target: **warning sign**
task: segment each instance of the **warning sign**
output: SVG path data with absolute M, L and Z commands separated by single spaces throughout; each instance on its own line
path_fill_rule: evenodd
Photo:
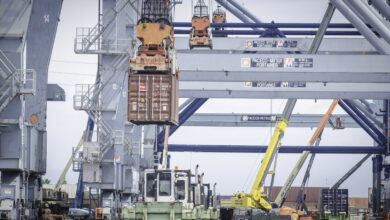
M 147 84 L 145 83 L 140 83 L 139 86 L 139 91 L 144 92 L 148 91 L 147 90 Z

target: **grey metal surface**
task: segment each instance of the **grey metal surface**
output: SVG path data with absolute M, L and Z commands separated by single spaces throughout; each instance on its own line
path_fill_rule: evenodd
M 182 126 L 193 126 L 216 127 L 267 127 L 274 126 L 277 118 L 281 117 L 280 113 L 279 115 L 262 114 L 233 114 L 211 113 L 197 113 L 190 117 Z M 290 119 L 288 127 L 310 127 L 312 128 L 317 127 L 323 116 L 319 114 L 293 114 Z M 345 128 L 359 128 L 359 127 L 350 116 L 346 115 L 335 114 L 330 118 L 334 123 L 338 117 L 342 118 Z M 327 123 L 326 126 L 331 128 L 331 125 Z
M 367 107 L 362 105 L 361 103 L 364 103 L 356 100 L 350 100 L 358 109 L 364 113 L 364 115 L 371 119 L 371 121 L 373 121 L 380 129 L 383 125 L 376 117 L 373 113 L 375 113 L 371 110 L 372 112 L 370 113 L 367 109 Z M 363 99 L 362 101 L 364 101 Z
M 330 0 L 332 4 L 334 4 L 339 11 L 356 27 L 359 31 L 377 50 L 383 54 L 390 54 L 390 46 L 384 40 L 377 37 L 367 26 L 364 21 L 362 21 L 358 15 L 354 13 L 352 9 L 347 6 L 343 0 Z
M 17 1 L 13 0 L 2 0 L 0 3 L 0 37 L 22 37 L 26 34 L 29 21 L 31 13 L 32 5 L 32 1 L 28 0 L 21 0 Z
M 40 187 L 40 181 L 46 170 L 46 153 L 47 149 L 46 138 L 47 72 L 62 4 L 62 0 L 9 1 L 5 0 L 0 2 L 0 49 L 6 55 L 1 57 L 3 65 L 5 60 L 8 65 L 0 67 L 2 73 L 7 72 L 13 75 L 20 73 L 23 78 L 30 70 L 33 75 L 32 81 L 26 82 L 22 79 L 18 88 L 12 95 L 14 96 L 8 104 L 2 106 L 3 110 L 0 115 L 0 121 L 2 130 L 0 140 L 0 148 L 1 154 L 0 158 L 1 188 L 7 196 L 9 202 L 5 202 L 3 206 L 8 206 L 12 209 L 8 212 L 9 219 L 37 219 L 41 200 Z M 2 88 L 11 82 L 1 76 L 0 81 Z M 28 83 L 32 87 L 28 95 L 25 89 Z M 12 66 L 12 72 L 7 66 Z
M 385 19 L 380 19 L 380 17 L 374 14 L 374 11 L 370 10 L 368 5 L 359 0 L 346 0 L 349 4 L 355 10 L 359 13 L 359 15 L 363 17 L 363 19 L 371 25 L 374 29 L 374 30 L 378 32 L 383 39 L 388 43 L 390 43 L 390 30 L 382 21 Z
M 96 121 L 99 152 L 99 161 L 81 161 L 88 164 L 85 171 L 89 174 L 85 179 L 86 185 L 92 188 L 101 189 L 101 195 L 100 206 L 106 208 L 105 216 L 111 219 L 119 219 L 120 210 L 123 205 L 131 204 L 139 193 L 139 177 L 142 169 L 152 167 L 156 126 L 136 126 L 127 122 L 128 88 L 128 58 L 134 56 L 135 44 L 122 42 L 136 42 L 136 35 L 137 13 L 140 9 L 141 1 L 117 0 L 102 0 L 102 23 L 88 30 L 96 30 L 89 36 L 76 35 L 76 43 L 79 37 L 93 40 L 93 44 L 81 46 L 75 43 L 75 52 L 85 54 L 95 53 L 99 54 L 99 77 L 95 85 L 80 85 L 79 90 L 75 97 L 75 109 L 84 110 L 91 116 L 98 116 Z M 114 47 L 105 48 L 107 42 L 112 42 Z M 99 178 L 95 178 L 94 173 L 101 174 Z M 83 103 L 83 99 L 90 100 Z
M 365 98 L 366 99 L 386 99 L 390 98 L 390 83 L 306 83 L 304 88 L 296 86 L 292 87 L 286 86 L 275 87 L 273 81 L 251 82 L 181 82 L 180 87 L 179 94 L 181 98 L 264 98 L 289 98 L 312 99 L 318 98 L 323 99 L 332 99 L 336 98 L 355 99 Z M 264 84 L 264 86 L 253 86 L 253 83 Z M 294 85 L 290 83 L 285 85 Z
M 359 161 L 345 174 L 330 188 L 333 189 L 338 189 L 342 183 L 350 177 L 356 170 L 360 168 L 363 163 L 369 158 L 371 157 L 371 154 L 368 154 L 365 156 Z
M 280 54 L 216 54 L 208 53 L 201 56 L 194 54 L 179 54 L 178 61 L 181 75 L 179 80 L 184 81 L 237 81 L 241 82 L 246 81 L 276 81 L 311 82 L 375 82 L 379 83 L 390 82 L 390 64 L 388 61 L 390 57 L 386 55 L 303 55 L 294 54 L 292 55 Z M 243 67 L 241 63 L 242 59 L 257 60 L 276 63 L 278 61 L 283 62 L 288 59 L 312 59 L 312 67 L 289 67 L 285 66 L 277 67 Z M 214 60 L 211 66 L 209 60 Z
M 249 23 L 252 22 L 247 16 L 236 8 L 231 5 L 225 0 L 215 0 L 215 1 L 226 9 L 243 22 Z M 256 30 L 256 28 L 252 28 L 255 30 Z
M 372 3 L 380 13 L 389 20 L 390 20 L 390 7 L 385 1 L 387 0 L 371 0 Z
M 46 97 L 47 101 L 65 101 L 66 98 L 64 89 L 62 88 L 57 84 L 47 84 L 47 88 Z
M 309 54 L 316 54 L 318 51 L 321 44 L 327 28 L 331 20 L 333 15 L 336 8 L 335 7 L 331 2 L 330 4 L 329 2 L 328 7 L 322 20 L 318 31 L 309 49 Z
M 213 38 L 213 50 L 205 49 L 196 49 L 190 50 L 188 43 L 190 39 L 187 37 L 175 37 L 175 47 L 179 56 L 183 53 L 201 54 L 210 53 L 243 53 L 244 51 L 248 51 L 262 53 L 280 53 L 290 51 L 298 51 L 304 53 L 308 51 L 313 40 L 313 37 L 301 38 L 264 38 L 242 37 L 218 38 Z M 324 38 L 322 41 L 317 54 L 353 54 L 358 55 L 365 51 L 368 54 L 377 54 L 377 50 L 364 38 L 346 38 L 339 37 L 335 38 Z

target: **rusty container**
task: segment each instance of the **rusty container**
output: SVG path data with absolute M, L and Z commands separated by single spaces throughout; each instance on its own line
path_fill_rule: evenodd
M 176 75 L 166 74 L 130 74 L 128 82 L 128 121 L 129 121 L 135 124 L 161 124 L 178 125 L 178 98 L 179 100 L 178 91 L 178 80 Z

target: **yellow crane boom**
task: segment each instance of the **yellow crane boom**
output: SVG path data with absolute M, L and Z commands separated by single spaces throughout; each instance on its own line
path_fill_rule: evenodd
M 69 159 L 59 178 L 57 181 L 57 182 L 54 189 L 56 191 L 58 191 L 63 183 L 64 183 L 66 175 L 73 161 L 73 154 Z M 75 150 L 75 152 L 78 152 L 82 145 L 83 145 L 84 141 L 84 134 L 83 134 L 79 141 L 79 142 Z
M 234 197 L 230 200 L 233 207 L 240 207 L 259 208 L 265 210 L 271 210 L 272 208 L 271 204 L 268 201 L 268 196 L 262 192 L 266 177 L 273 160 L 278 151 L 280 144 L 281 139 L 283 138 L 284 132 L 289 122 L 288 121 L 292 113 L 292 111 L 296 103 L 297 99 L 289 99 L 286 105 L 281 118 L 277 121 L 274 132 L 265 154 L 250 193 L 236 193 Z
M 307 158 L 310 153 L 309 151 L 303 151 L 301 155 L 282 188 L 276 198 L 274 203 L 280 208 L 283 204 L 287 195 L 287 194 L 291 187 L 295 179 Z M 316 140 L 324 128 L 327 122 L 331 116 L 334 109 L 338 103 L 339 99 L 335 99 L 332 103 L 328 110 L 319 124 L 316 130 L 310 140 L 308 144 L 308 146 L 313 146 Z

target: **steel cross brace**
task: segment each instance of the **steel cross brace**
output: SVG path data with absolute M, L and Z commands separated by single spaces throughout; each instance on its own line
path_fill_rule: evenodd
M 368 154 L 364 157 L 355 165 L 343 176 L 330 188 L 332 189 L 338 189 L 343 182 L 347 179 L 362 165 L 372 154 Z
M 268 146 L 262 145 L 258 146 L 254 145 L 204 145 L 182 144 L 169 144 L 168 148 L 170 152 L 191 152 L 214 153 L 264 153 L 267 149 Z M 318 147 L 298 146 L 284 146 L 282 145 L 278 152 L 281 153 L 301 153 L 304 151 L 310 151 L 311 153 L 322 154 L 384 154 L 386 150 L 382 147 L 362 146 L 322 146 Z M 158 147 L 158 152 L 162 152 L 163 146 L 161 143 Z
M 179 115 L 179 125 L 170 127 L 169 136 L 171 135 L 181 126 L 189 119 L 189 117 L 195 113 L 208 99 L 206 98 L 197 98 L 184 109 Z M 163 143 L 165 131 L 165 128 L 163 131 L 159 133 L 157 139 L 157 143 L 159 144 Z
M 344 102 L 357 116 L 358 117 L 374 132 L 382 142 L 383 143 L 385 143 L 386 139 L 386 138 L 383 134 L 368 118 L 360 111 L 359 110 L 350 100 L 345 100 L 344 98 Z
M 342 107 L 344 111 L 348 113 L 366 132 L 374 139 L 379 146 L 383 146 L 384 145 L 383 141 L 379 138 L 377 134 L 371 130 L 369 126 L 351 109 L 350 109 L 344 101 L 345 100 L 340 100 L 339 103 L 340 107 Z

